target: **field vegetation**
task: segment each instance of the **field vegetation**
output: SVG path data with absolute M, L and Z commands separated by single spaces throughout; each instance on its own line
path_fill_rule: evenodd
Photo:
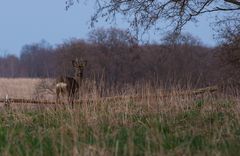
M 106 155 L 235 155 L 240 152 L 240 113 L 239 101 L 237 96 L 220 93 L 207 93 L 196 96 L 182 95 L 183 90 L 177 87 L 166 90 L 147 83 L 133 86 L 127 86 L 119 90 L 107 89 L 101 88 L 113 97 L 124 97 L 110 100 L 101 100 L 100 92 L 95 83 L 86 82 L 81 91 L 82 97 L 88 97 L 95 100 L 84 101 L 76 104 L 74 109 L 58 105 L 57 109 L 51 106 L 47 107 L 36 107 L 33 109 L 15 106 L 8 109 L 6 108 L 1 109 L 0 120 L 0 155 Z M 39 80 L 34 89 L 38 89 L 46 80 Z M 35 80 L 28 79 L 29 84 L 34 84 Z M 129 98 L 137 95 L 139 98 Z M 165 94 L 170 95 L 163 98 Z M 30 94 L 34 95 L 35 91 Z
M 208 47 L 192 35 L 188 34 L 169 34 L 164 37 L 161 43 L 141 44 L 127 31 L 110 28 L 108 29 L 97 29 L 89 33 L 89 40 L 71 40 L 53 47 L 46 42 L 29 44 L 24 46 L 19 57 L 11 55 L 0 56 L 0 77 L 6 77 L 0 80 L 0 98 L 17 98 L 55 101 L 56 97 L 55 90 L 55 78 L 59 76 L 69 76 L 74 77 L 74 70 L 71 62 L 78 57 L 88 61 L 84 70 L 80 93 L 80 102 L 76 100 L 74 109 L 70 108 L 64 99 L 66 105 L 34 104 L 19 103 L 11 104 L 9 108 L 0 107 L 0 155 L 90 155 L 206 155 L 240 155 L 240 122 L 239 91 L 240 87 L 239 78 L 240 72 L 239 33 L 233 33 L 229 36 L 227 31 L 224 39 L 220 45 L 215 47 Z M 187 94 L 182 93 L 208 86 L 218 86 L 218 92 L 211 93 L 207 92 L 199 95 Z
M 91 155 L 114 156 L 171 155 L 240 155 L 240 102 L 239 98 L 240 82 L 240 36 L 239 1 L 233 0 L 225 0 L 219 3 L 213 0 L 177 1 L 170 1 L 165 4 L 158 1 L 103 1 L 97 0 L 96 12 L 91 19 L 92 25 L 101 17 L 108 21 L 117 17 L 117 13 L 126 18 L 135 31 L 112 28 L 99 28 L 90 32 L 87 39 L 72 39 L 57 45 L 51 45 L 45 41 L 24 45 L 19 56 L 12 55 L 0 55 L 0 98 L 15 98 L 22 99 L 49 100 L 45 103 L 37 104 L 20 102 L 8 105 L 0 104 L 0 155 L 14 155 L 18 156 L 33 155 L 49 156 L 56 155 L 86 156 Z M 64 98 L 65 104 L 48 104 L 56 100 L 55 85 L 55 79 L 59 76 L 67 76 L 74 77 L 74 69 L 71 62 L 77 58 L 87 60 L 87 66 L 80 75 L 83 77 L 79 94 L 80 100 L 75 101 L 75 107 L 71 108 Z M 197 38 L 187 33 L 180 33 L 183 26 L 190 21 L 197 21 L 195 17 L 217 11 L 228 13 L 222 18 L 216 15 L 214 27 L 219 44 L 214 47 L 210 47 L 204 44 Z M 147 31 L 154 27 L 159 32 L 158 22 L 167 22 L 166 31 L 172 28 L 176 30 L 159 37 L 161 41 L 144 43 L 139 41 Z M 219 91 L 212 93 L 206 91 L 199 94 L 191 94 L 196 89 L 208 86 L 217 86 Z M 66 0 L 66 9 L 75 4 L 75 0 Z

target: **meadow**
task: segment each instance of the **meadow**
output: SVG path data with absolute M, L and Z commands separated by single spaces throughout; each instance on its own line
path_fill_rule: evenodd
M 81 97 L 85 99 L 95 99 L 90 101 L 86 100 L 76 104 L 74 109 L 58 107 L 56 110 L 51 107 L 38 107 L 34 109 L 20 107 L 7 108 L 1 107 L 0 120 L 0 155 L 45 155 L 43 156 L 52 155 L 107 155 L 185 155 L 239 155 L 240 151 L 240 102 L 237 96 L 231 96 L 221 92 L 213 93 L 207 93 L 196 96 L 187 95 L 181 96 L 182 89 L 177 87 L 167 90 L 147 84 L 140 84 L 136 86 L 127 86 L 120 90 L 106 89 L 107 95 L 125 97 L 108 100 L 100 100 L 99 90 L 94 83 L 89 82 L 82 88 Z M 50 96 L 48 90 L 45 95 L 40 89 L 47 88 L 46 85 L 53 86 L 52 82 L 48 83 L 39 79 L 0 79 L 1 86 L 7 86 L 1 88 L 0 95 L 4 97 L 7 91 L 8 96 L 30 98 L 39 98 L 54 99 L 54 93 Z M 140 98 L 130 98 L 136 95 Z M 166 92 L 169 96 L 163 97 Z

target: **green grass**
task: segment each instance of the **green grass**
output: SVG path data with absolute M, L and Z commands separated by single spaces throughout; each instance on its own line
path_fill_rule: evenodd
M 168 101 L 164 104 L 160 101 L 154 99 L 146 104 L 144 101 L 137 103 L 133 101 L 110 103 L 104 103 L 87 105 L 83 105 L 73 110 L 68 110 L 58 109 L 57 111 L 49 110 L 32 110 L 18 111 L 14 110 L 2 111 L 0 115 L 0 155 L 45 155 L 43 156 L 57 155 L 140 155 L 236 155 L 240 154 L 240 125 L 239 114 L 237 103 L 230 99 L 212 98 L 206 98 L 200 99 L 187 99 L 183 100 L 177 99 Z

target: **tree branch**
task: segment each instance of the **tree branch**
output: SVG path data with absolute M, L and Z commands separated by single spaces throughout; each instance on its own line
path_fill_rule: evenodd
M 236 0 L 223 0 L 226 2 L 234 4 L 240 6 L 240 1 Z

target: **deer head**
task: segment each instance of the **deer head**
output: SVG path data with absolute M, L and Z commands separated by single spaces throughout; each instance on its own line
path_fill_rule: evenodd
M 78 78 L 82 79 L 83 77 L 83 73 L 84 69 L 87 64 L 87 61 L 85 60 L 76 58 L 75 60 L 72 60 L 72 64 L 75 69 L 75 77 Z

